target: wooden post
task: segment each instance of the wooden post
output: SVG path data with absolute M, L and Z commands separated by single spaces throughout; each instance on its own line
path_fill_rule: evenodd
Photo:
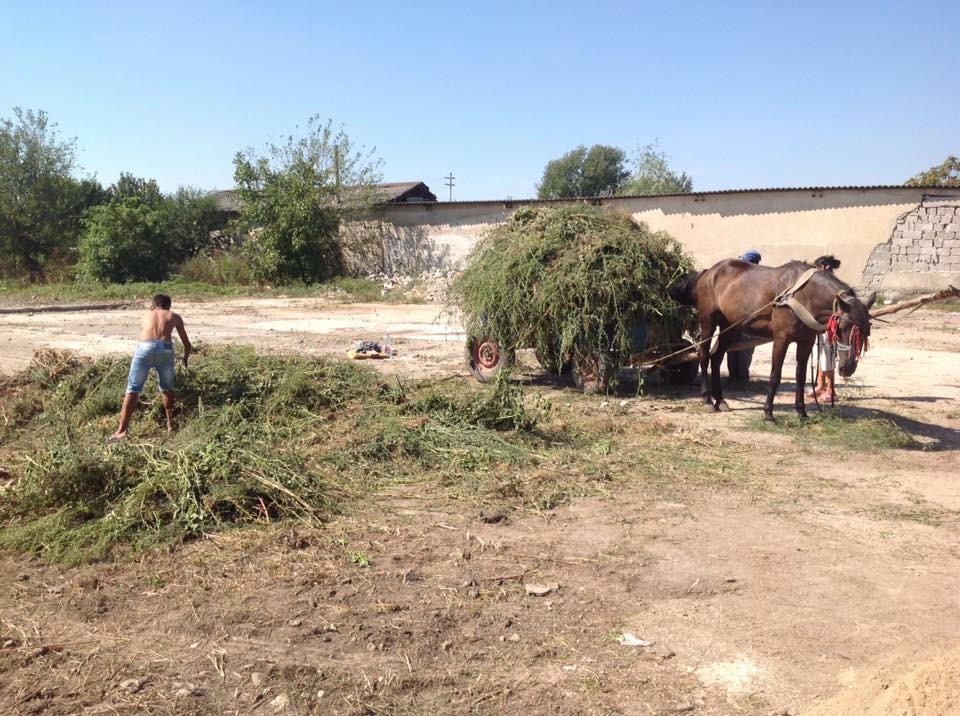
M 927 294 L 886 306 L 871 312 L 871 318 L 874 318 L 898 312 L 910 308 L 918 307 L 929 303 L 960 297 L 960 289 L 949 285 L 948 288 L 934 294 Z
M 341 203 L 341 192 L 340 169 L 340 154 L 339 145 L 334 145 L 334 160 L 335 182 L 335 198 L 338 205 Z

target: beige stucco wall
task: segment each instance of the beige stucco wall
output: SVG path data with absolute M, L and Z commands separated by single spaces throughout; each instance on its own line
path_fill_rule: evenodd
M 813 259 L 822 254 L 835 254 L 843 263 L 838 275 L 852 285 L 862 286 L 868 259 L 878 245 L 889 242 L 899 217 L 918 208 L 929 190 L 898 187 L 869 189 L 775 190 L 707 193 L 665 197 L 618 198 L 602 199 L 602 205 L 622 209 L 657 230 L 667 230 L 686 247 L 700 267 L 708 267 L 720 259 L 738 255 L 751 247 L 761 252 L 764 264 L 777 265 L 792 259 Z M 406 247 L 402 250 L 385 249 L 384 270 L 409 272 L 460 265 L 475 243 L 520 205 L 540 203 L 503 201 L 387 206 L 379 214 L 385 244 Z M 901 272 L 884 277 L 880 287 L 913 290 L 940 288 L 959 279 L 954 274 Z M 960 201 L 960 190 L 943 190 Z

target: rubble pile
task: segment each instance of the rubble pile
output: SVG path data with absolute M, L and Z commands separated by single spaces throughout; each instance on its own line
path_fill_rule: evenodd
M 392 292 L 401 292 L 412 297 L 418 297 L 428 302 L 437 303 L 443 303 L 446 299 L 447 289 L 458 271 L 453 269 L 435 269 L 423 272 L 416 276 L 404 275 L 389 275 L 385 273 L 373 273 L 367 275 L 367 279 L 380 284 L 385 295 Z

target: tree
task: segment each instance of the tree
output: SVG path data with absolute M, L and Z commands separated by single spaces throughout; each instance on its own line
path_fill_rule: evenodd
M 251 149 L 236 154 L 234 176 L 242 206 L 240 216 L 232 230 L 247 236 L 243 249 L 248 258 L 255 280 L 263 282 L 288 281 L 321 282 L 341 273 L 344 264 L 339 235 L 340 221 L 365 209 L 374 202 L 376 184 L 379 180 L 380 161 L 373 158 L 372 153 L 356 150 L 342 126 L 335 134 L 331 121 L 323 122 L 316 116 L 310 118 L 305 136 L 288 136 L 281 144 L 268 144 L 264 153 Z
M 51 260 L 67 261 L 71 258 L 81 226 L 80 219 L 87 207 L 104 200 L 104 192 L 94 179 L 75 180 L 72 175 L 75 164 L 75 140 L 62 141 L 57 137 L 56 126 L 43 111 L 36 112 L 14 107 L 14 119 L 0 119 L 0 272 L 15 274 L 27 273 L 32 281 L 42 281 Z
M 85 229 L 79 243 L 78 277 L 96 281 L 124 283 L 131 280 L 159 281 L 166 278 L 174 259 L 174 253 L 169 243 L 164 240 L 160 211 L 135 196 L 127 196 L 90 209 L 85 218 Z
M 209 246 L 212 230 L 221 225 L 213 200 L 198 189 L 180 187 L 174 195 L 164 196 L 155 180 L 139 178 L 122 172 L 119 179 L 107 192 L 110 202 L 92 208 L 85 218 L 85 228 L 79 244 L 78 276 L 92 280 L 121 283 L 133 280 L 161 281 L 167 279 L 178 263 Z
M 639 148 L 633 162 L 633 170 L 627 180 L 619 187 L 618 194 L 623 195 L 654 195 L 692 193 L 693 185 L 691 177 L 685 173 L 679 174 L 669 168 L 666 156 L 662 151 L 658 151 L 656 143 L 651 143 Z
M 950 155 L 944 162 L 916 175 L 904 183 L 908 186 L 931 186 L 960 187 L 960 159 L 954 155 Z
M 538 197 L 544 199 L 600 196 L 613 195 L 629 174 L 624 167 L 625 153 L 619 148 L 597 144 L 588 149 L 581 145 L 559 158 L 551 161 L 546 165 L 541 182 L 537 185 Z
M 164 197 L 160 210 L 162 214 L 161 221 L 165 237 L 171 242 L 176 249 L 177 260 L 182 261 L 213 247 L 212 232 L 223 228 L 223 221 L 213 198 L 201 190 L 189 187 L 180 187 L 174 194 Z
M 120 177 L 116 183 L 109 188 L 108 195 L 112 201 L 118 201 L 129 198 L 134 198 L 141 204 L 154 208 L 158 207 L 164 199 L 156 180 L 140 178 L 126 172 L 121 172 Z

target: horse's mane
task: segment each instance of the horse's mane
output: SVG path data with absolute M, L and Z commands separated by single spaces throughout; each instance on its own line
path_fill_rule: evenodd
M 698 280 L 707 270 L 703 270 L 698 272 L 691 272 L 680 281 L 676 286 L 672 287 L 668 290 L 668 294 L 676 301 L 682 305 L 695 306 L 696 302 L 694 291 Z
M 836 294 L 842 291 L 846 291 L 853 300 L 846 304 L 851 319 L 857 324 L 863 326 L 869 326 L 870 318 L 869 311 L 854 289 L 830 272 L 821 271 L 816 274 L 821 280 L 826 282 Z M 810 268 L 814 265 L 804 262 Z

